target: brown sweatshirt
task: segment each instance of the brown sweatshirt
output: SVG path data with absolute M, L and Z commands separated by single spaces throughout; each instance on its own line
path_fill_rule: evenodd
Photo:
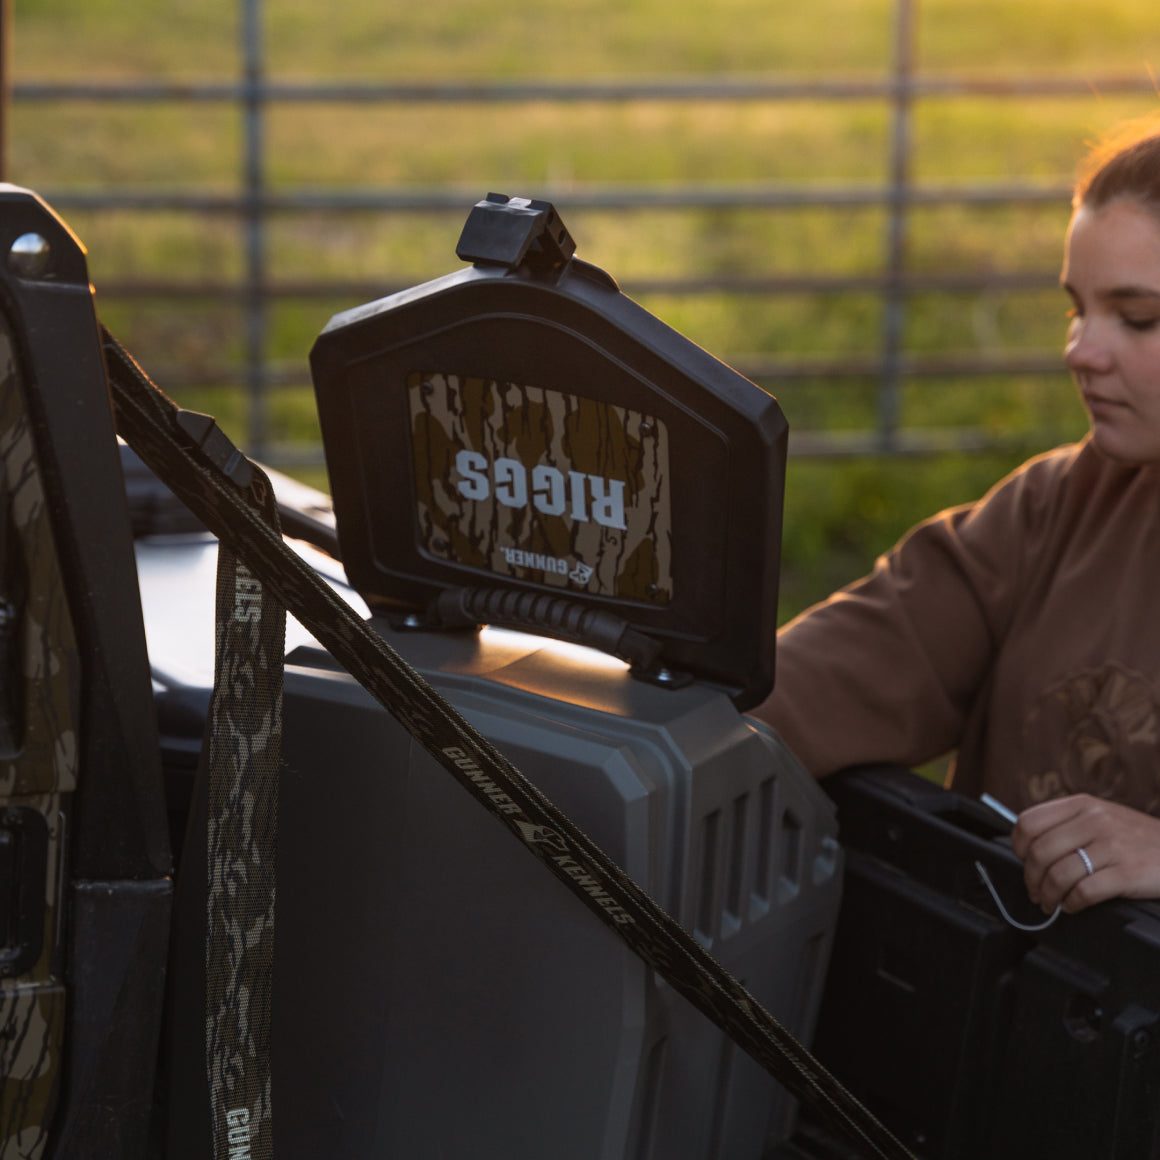
M 987 790 L 1016 811 L 1045 799 L 1085 790 L 1160 814 L 1160 466 L 1127 467 L 1108 460 L 1086 440 L 1032 459 L 973 505 L 950 509 L 913 529 L 865 578 L 799 616 L 779 633 L 776 690 L 754 714 L 770 722 L 816 776 L 862 762 L 888 761 L 915 766 L 957 748 L 952 784 L 968 794 Z

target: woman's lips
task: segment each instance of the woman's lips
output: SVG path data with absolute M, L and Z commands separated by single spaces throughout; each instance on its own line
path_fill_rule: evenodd
M 1084 394 L 1084 400 L 1085 404 L 1091 413 L 1114 413 L 1126 408 L 1128 404 L 1119 400 L 1092 394 Z

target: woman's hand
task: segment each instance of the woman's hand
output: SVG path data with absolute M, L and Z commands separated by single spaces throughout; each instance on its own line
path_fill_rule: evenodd
M 1049 914 L 1058 905 L 1071 914 L 1098 902 L 1115 897 L 1160 898 L 1160 819 L 1117 803 L 1082 794 L 1038 804 L 1021 813 L 1012 833 L 1012 849 L 1025 863 L 1025 880 L 1030 898 Z M 1091 865 L 1090 873 L 1079 851 L 1085 852 Z

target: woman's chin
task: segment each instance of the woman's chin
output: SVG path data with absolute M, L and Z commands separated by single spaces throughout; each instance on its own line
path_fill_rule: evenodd
M 1160 463 L 1160 438 L 1149 439 L 1139 428 L 1127 429 L 1120 424 L 1107 424 L 1096 421 L 1092 424 L 1091 435 L 1094 446 L 1106 457 L 1124 465 L 1136 466 Z

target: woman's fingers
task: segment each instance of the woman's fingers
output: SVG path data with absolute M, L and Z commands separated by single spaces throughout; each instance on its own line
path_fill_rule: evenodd
M 1090 803 L 1095 803 L 1099 801 L 1086 795 L 1075 795 L 1042 803 L 1023 811 L 1019 816 L 1011 836 L 1013 849 L 1020 858 L 1026 860 L 1030 845 L 1037 839 L 1082 816 Z
M 1081 878 L 1089 876 L 1086 865 L 1078 852 L 1082 848 L 1095 868 L 1095 863 L 1089 847 L 1096 848 L 1096 830 L 1083 817 L 1070 819 L 1043 833 L 1029 843 L 1025 857 L 1025 879 L 1031 900 L 1050 910 L 1054 908 Z
M 1052 911 L 1058 904 L 1067 912 L 1074 912 L 1119 893 L 1119 875 L 1114 865 L 1104 866 L 1098 844 L 1092 842 L 1091 847 L 1076 846 L 1050 862 L 1045 857 L 1042 863 L 1035 862 L 1027 864 L 1036 878 L 1034 889 L 1029 882 L 1028 889 L 1032 899 L 1047 911 Z M 1092 867 L 1090 872 L 1080 854 L 1080 850 L 1084 851 Z
M 1084 794 L 1037 805 L 1021 814 L 1012 834 L 1012 848 L 1025 862 L 1025 879 L 1030 897 L 1048 913 L 1058 904 L 1071 913 L 1111 897 L 1160 897 L 1160 819 L 1122 805 Z

